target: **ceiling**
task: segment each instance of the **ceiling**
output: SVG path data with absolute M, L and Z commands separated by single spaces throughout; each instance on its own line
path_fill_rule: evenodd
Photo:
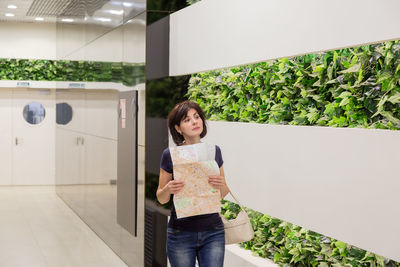
M 145 11 L 146 7 L 146 0 L 121 0 L 117 1 L 111 0 L 0 0 L 0 21 L 28 22 L 45 23 L 52 23 L 56 22 L 65 23 L 92 24 L 97 24 L 115 26 Z

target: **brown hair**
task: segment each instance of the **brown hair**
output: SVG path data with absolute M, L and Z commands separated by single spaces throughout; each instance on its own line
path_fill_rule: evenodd
M 180 126 L 181 121 L 186 117 L 189 110 L 191 109 L 195 109 L 201 118 L 203 122 L 203 130 L 201 134 L 200 133 L 200 138 L 203 138 L 207 134 L 206 119 L 205 114 L 198 104 L 194 102 L 189 100 L 184 101 L 179 103 L 175 105 L 175 106 L 170 112 L 167 119 L 167 124 L 172 137 L 175 144 L 179 145 L 183 143 L 184 139 L 183 135 L 179 134 L 175 128 L 175 125 Z

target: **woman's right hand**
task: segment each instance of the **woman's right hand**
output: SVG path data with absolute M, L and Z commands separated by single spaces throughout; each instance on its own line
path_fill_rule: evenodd
M 166 186 L 170 194 L 175 194 L 181 191 L 185 184 L 186 183 L 182 180 L 170 180 Z

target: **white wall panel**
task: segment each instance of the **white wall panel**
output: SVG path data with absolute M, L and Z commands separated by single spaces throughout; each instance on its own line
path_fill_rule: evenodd
M 400 228 L 398 227 L 400 219 L 400 196 L 398 192 L 400 187 L 400 176 L 398 170 L 400 159 L 400 132 L 384 130 L 295 126 L 282 126 L 250 123 L 218 122 L 210 121 L 209 132 L 205 141 L 216 143 L 221 147 L 228 183 L 243 205 L 256 210 L 340 240 L 398 261 L 400 261 Z
M 354 0 L 350 1 L 342 0 L 333 1 L 325 0 L 225 0 L 216 1 L 201 1 L 191 6 L 171 14 L 170 27 L 170 76 L 179 75 L 268 60 L 283 57 L 354 46 L 362 44 L 400 38 L 400 17 L 398 13 L 400 2 L 396 0 Z
M 12 185 L 12 154 L 14 142 L 13 138 L 12 119 L 12 89 L 1 89 L 0 92 L 0 155 L 0 185 Z
M 7 22 L 0 22 L 0 58 L 12 58 L 35 59 L 56 59 L 56 28 L 55 23 L 29 23 Z

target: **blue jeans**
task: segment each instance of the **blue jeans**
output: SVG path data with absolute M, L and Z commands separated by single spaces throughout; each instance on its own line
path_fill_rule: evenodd
M 225 248 L 225 232 L 224 232 L 223 226 L 211 231 L 195 232 L 183 231 L 171 228 L 167 228 L 167 255 L 170 261 L 171 267 L 194 267 L 196 258 L 197 258 L 200 267 L 223 267 Z

